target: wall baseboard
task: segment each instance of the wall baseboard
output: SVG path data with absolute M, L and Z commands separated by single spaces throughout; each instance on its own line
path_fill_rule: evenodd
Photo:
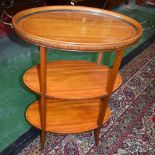
M 26 133 L 21 136 L 16 140 L 8 146 L 1 152 L 0 151 L 0 155 L 15 155 L 17 154 L 25 147 L 34 139 L 39 135 L 40 131 L 37 129 L 33 127 L 31 127 Z

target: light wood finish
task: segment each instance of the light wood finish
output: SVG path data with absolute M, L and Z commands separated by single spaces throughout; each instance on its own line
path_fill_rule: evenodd
M 87 100 L 57 100 L 47 99 L 46 105 L 47 107 L 47 111 L 46 115 L 47 119 L 46 127 L 46 131 L 49 131 L 57 133 L 77 133 L 92 130 L 96 128 L 97 128 L 97 120 L 99 108 L 99 104 L 100 100 L 99 99 Z M 28 108 L 26 112 L 26 117 L 29 122 L 33 125 L 38 128 L 41 128 L 40 124 L 40 120 L 38 106 L 38 102 L 36 101 L 35 103 L 31 104 Z M 105 118 L 103 124 L 110 118 L 110 109 L 108 108 L 106 112 Z
M 116 51 L 116 54 L 113 66 L 109 77 L 110 77 L 106 88 L 108 95 L 103 98 L 100 99 L 100 108 L 98 118 L 98 122 L 97 120 L 98 127 L 94 132 L 94 136 L 96 145 L 98 145 L 99 141 L 99 136 L 100 130 L 102 127 L 102 122 L 103 122 L 105 117 L 105 113 L 108 107 L 108 104 L 110 100 L 110 98 L 112 94 L 116 80 L 119 69 L 122 59 L 124 51 L 124 49 L 121 49 Z
M 99 66 L 102 62 L 103 52 L 99 52 L 98 55 L 97 63 Z
M 46 63 L 47 57 L 46 48 L 42 47 L 40 47 L 40 64 L 39 68 L 40 78 L 40 109 L 39 107 L 40 111 L 40 118 L 42 131 L 41 129 L 41 142 L 42 146 L 41 146 L 43 150 L 45 139 L 45 135 L 46 121 L 47 123 L 46 118 L 46 95 L 45 97 L 46 91 L 46 72 L 47 68 L 46 70 L 47 61 Z
M 42 149 L 44 144 L 46 131 L 50 131 L 60 133 L 77 133 L 95 129 L 94 135 L 96 145 L 98 144 L 101 126 L 110 118 L 110 111 L 108 105 L 112 92 L 116 90 L 122 83 L 122 78 L 118 72 L 125 48 L 137 42 L 142 33 L 142 28 L 140 24 L 134 20 L 126 16 L 114 12 L 98 9 L 85 7 L 65 6 L 52 6 L 48 7 L 36 8 L 23 11 L 14 16 L 13 21 L 13 25 L 18 35 L 23 39 L 27 41 L 40 46 L 40 65 L 31 68 L 23 75 L 24 82 L 31 90 L 40 95 L 40 100 L 30 105 L 26 112 L 26 118 L 31 124 L 42 129 L 41 136 Z M 76 50 L 81 50 L 84 52 L 99 52 L 97 63 L 79 60 L 57 61 L 46 63 L 46 47 L 71 50 L 72 52 L 76 52 Z M 116 56 L 112 69 L 102 65 L 102 52 L 106 51 L 115 50 L 116 52 Z
M 112 69 L 112 71 L 110 73 L 109 77 L 110 77 L 108 82 L 107 89 L 108 94 L 111 95 L 112 92 L 114 87 L 117 76 L 119 69 L 122 59 L 124 51 L 124 49 L 120 49 L 122 50 L 117 50 L 116 53 L 115 60 L 114 58 L 114 63 Z
M 97 97 L 101 97 L 107 95 L 107 91 L 106 90 L 107 86 L 110 76 L 111 69 L 105 66 L 101 65 L 96 65 L 96 63 L 84 61 L 78 61 L 70 60 L 66 61 L 60 60 L 62 61 L 57 61 L 48 63 L 47 66 L 47 89 L 46 96 L 49 97 L 65 99 L 85 99 Z M 33 66 L 35 67 L 30 68 L 24 75 L 23 79 L 25 84 L 32 90 L 37 93 L 40 94 L 39 82 L 37 66 Z M 114 90 L 115 90 L 121 85 L 122 81 L 120 74 L 118 74 L 115 83 L 113 91 Z
M 123 15 L 110 11 L 103 10 L 95 8 L 74 6 L 52 6 L 48 7 L 45 7 L 29 9 L 21 12 L 14 16 L 13 21 L 13 25 L 16 32 L 21 38 L 27 41 L 40 46 L 63 49 L 72 50 L 79 50 L 93 52 L 105 50 L 120 49 L 120 48 L 129 46 L 136 42 L 139 38 L 142 33 L 142 28 L 140 24 L 133 19 Z
M 99 142 L 99 138 L 100 130 L 102 126 L 102 124 L 106 116 L 106 112 L 108 108 L 108 106 L 107 101 L 104 105 L 104 100 L 106 97 L 105 98 L 101 98 L 100 100 L 99 109 L 97 123 L 98 126 L 97 129 L 94 130 L 94 137 L 96 146 L 97 146 Z

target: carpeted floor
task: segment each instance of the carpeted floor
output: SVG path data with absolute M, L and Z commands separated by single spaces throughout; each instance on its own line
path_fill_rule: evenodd
M 126 66 L 121 69 L 121 73 L 123 77 L 123 83 L 120 89 L 112 95 L 110 106 L 112 110 L 112 116 L 108 123 L 104 127 L 101 132 L 100 142 L 98 147 L 95 146 L 93 136 L 93 132 L 88 132 L 80 134 L 68 135 L 59 135 L 48 133 L 45 148 L 41 154 L 40 149 L 40 143 L 39 136 L 35 139 L 17 155 L 106 155 L 104 154 L 111 155 L 155 155 L 155 41 L 150 47 L 144 50 L 141 54 L 136 57 L 131 61 Z

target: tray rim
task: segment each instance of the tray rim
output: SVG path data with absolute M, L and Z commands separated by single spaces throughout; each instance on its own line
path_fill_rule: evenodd
M 142 27 L 139 22 L 136 21 L 136 20 L 129 17 L 125 15 L 112 11 L 95 8 L 82 6 L 44 6 L 46 7 L 41 7 L 33 8 L 21 11 L 14 16 L 12 21 L 13 27 L 18 35 L 24 40 L 33 44 L 40 46 L 51 48 L 66 50 L 75 51 L 85 51 L 94 52 L 104 50 L 109 51 L 107 50 L 111 50 L 123 48 L 130 46 L 136 42 L 137 42 L 141 35 L 142 35 L 143 31 Z M 46 37 L 40 37 L 29 33 L 20 28 L 17 23 L 23 16 L 27 16 L 33 13 L 40 12 L 50 11 L 54 11 L 55 10 L 63 10 L 80 11 L 96 13 L 105 14 L 115 17 L 128 23 L 130 23 L 136 30 L 137 28 L 137 35 L 136 35 L 132 38 L 119 42 L 115 42 L 115 44 L 109 43 L 104 44 L 102 43 L 86 43 L 68 42 L 55 40 L 44 38 Z

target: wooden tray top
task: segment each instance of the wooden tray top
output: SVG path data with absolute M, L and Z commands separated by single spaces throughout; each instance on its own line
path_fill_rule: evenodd
M 142 27 L 138 22 L 133 19 L 123 15 L 110 11 L 103 10 L 94 8 L 77 6 L 52 6 L 48 7 L 42 7 L 25 10 L 17 14 L 13 18 L 13 25 L 16 32 L 21 38 L 31 43 L 41 46 L 53 48 L 72 50 L 93 51 L 107 50 L 111 50 L 115 49 L 122 48 L 129 46 L 136 42 L 142 34 Z

